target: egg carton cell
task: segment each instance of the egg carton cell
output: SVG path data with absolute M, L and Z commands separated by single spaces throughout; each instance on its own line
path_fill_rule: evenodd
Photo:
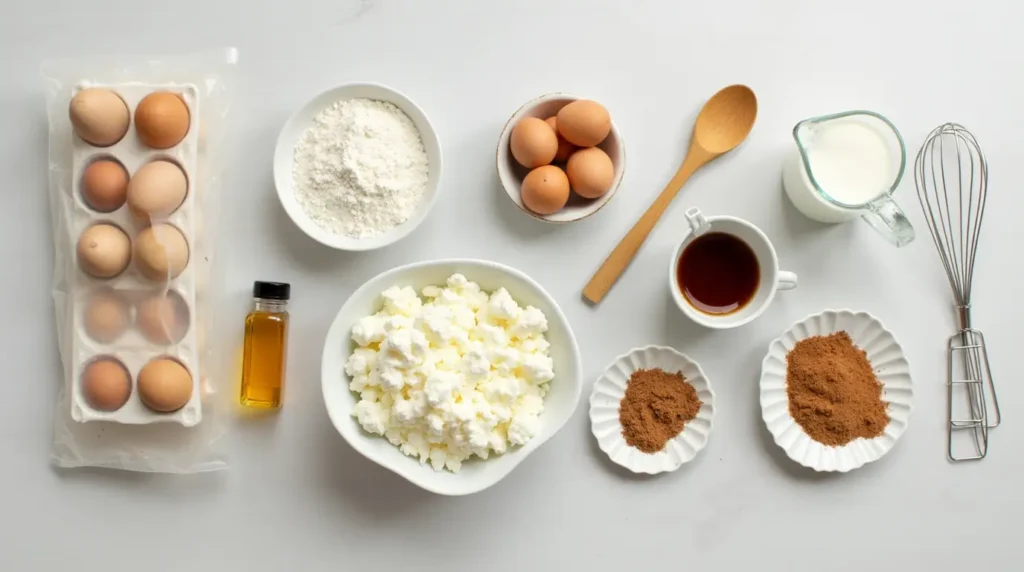
M 132 244 L 128 233 L 118 225 L 107 221 L 101 221 L 86 227 L 80 234 L 76 243 L 76 259 L 83 272 L 95 278 L 102 279 L 114 278 L 122 274 L 129 266 L 132 256 Z
M 69 116 L 73 130 L 79 141 L 87 145 L 97 147 L 108 147 L 119 143 L 128 132 L 131 119 L 129 107 L 124 98 L 115 90 L 102 87 L 85 87 L 76 92 L 70 101 Z
M 86 166 L 81 175 L 80 185 L 81 193 L 81 199 L 88 208 L 98 213 L 105 214 L 115 212 L 125 205 L 129 183 L 129 174 L 127 169 L 114 155 L 96 155 Z

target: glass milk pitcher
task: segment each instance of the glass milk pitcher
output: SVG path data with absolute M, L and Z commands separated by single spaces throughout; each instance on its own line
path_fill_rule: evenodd
M 903 246 L 914 240 L 915 232 L 904 213 L 891 197 L 902 178 L 906 164 L 906 151 L 901 135 L 891 122 L 879 114 L 867 111 L 850 111 L 803 120 L 794 127 L 793 134 L 798 149 L 788 157 L 783 170 L 783 182 L 786 193 L 795 207 L 807 217 L 825 223 L 840 223 L 861 217 L 894 245 Z

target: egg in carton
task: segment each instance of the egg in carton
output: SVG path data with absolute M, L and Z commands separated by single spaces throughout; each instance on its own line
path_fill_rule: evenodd
M 71 389 L 71 416 L 77 421 L 101 420 L 129 424 L 176 422 L 189 427 L 201 422 L 202 413 L 197 340 L 195 247 L 197 223 L 195 176 L 198 167 L 199 109 L 198 91 L 193 84 L 160 84 L 129 83 L 110 85 L 84 84 L 77 86 L 68 111 L 73 128 L 71 196 L 63 199 L 75 256 L 69 258 L 74 267 L 70 275 L 73 307 Z

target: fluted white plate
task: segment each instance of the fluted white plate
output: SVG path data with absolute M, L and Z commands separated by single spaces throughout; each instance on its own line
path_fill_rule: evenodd
M 791 459 L 804 466 L 822 472 L 846 472 L 878 459 L 888 453 L 907 428 L 913 405 L 913 390 L 909 364 L 901 347 L 891 332 L 885 328 L 879 320 L 870 314 L 848 310 L 826 310 L 796 323 L 770 344 L 768 352 L 763 361 L 760 385 L 760 399 L 763 418 L 775 441 Z M 883 387 L 882 399 L 887 402 L 890 422 L 881 436 L 873 439 L 859 438 L 842 447 L 830 447 L 813 440 L 793 418 L 789 411 L 786 380 L 787 364 L 786 356 L 798 342 L 809 337 L 828 335 L 846 330 L 856 346 L 865 351 L 875 373 Z
M 634 349 L 616 359 L 594 384 L 590 400 L 590 415 L 592 431 L 600 446 L 612 461 L 636 473 L 655 474 L 674 470 L 695 457 L 706 445 L 711 432 L 714 412 L 714 395 L 709 381 L 698 364 L 683 354 L 669 347 L 648 346 Z M 630 376 L 637 370 L 659 368 L 669 373 L 681 372 L 685 378 L 695 389 L 702 404 L 696 418 L 686 423 L 681 433 L 669 441 L 661 452 L 651 454 L 645 453 L 627 444 L 622 434 L 622 428 L 619 417 L 619 409 Z

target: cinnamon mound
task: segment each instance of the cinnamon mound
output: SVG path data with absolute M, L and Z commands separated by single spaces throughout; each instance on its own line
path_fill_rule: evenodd
M 816 336 L 799 341 L 787 355 L 787 391 L 790 414 L 812 439 L 828 446 L 842 446 L 858 438 L 872 439 L 881 435 L 890 421 L 887 411 L 887 403 L 882 400 L 882 386 L 875 375 L 865 352 L 855 346 L 847 332 L 841 331 L 827 336 Z
M 694 388 L 680 372 L 668 373 L 661 369 L 636 370 L 630 377 L 619 411 L 623 437 L 629 445 L 649 454 L 661 451 L 669 440 L 681 433 L 686 423 L 695 418 L 702 404 Z

